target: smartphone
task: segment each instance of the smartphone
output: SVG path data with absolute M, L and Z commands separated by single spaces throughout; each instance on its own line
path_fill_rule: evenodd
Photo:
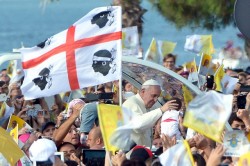
M 41 115 L 44 116 L 45 114 L 44 110 L 39 110 L 38 112 L 37 110 L 37 115 Z
M 91 93 L 87 93 L 85 96 L 87 101 L 91 102 L 94 101 L 98 101 L 99 99 L 99 95 L 97 94 Z
M 43 161 L 41 162 L 37 161 L 33 162 L 33 166 L 53 166 L 53 162 L 49 160 L 47 161 Z
M 241 85 L 240 88 L 240 92 L 250 92 L 250 85 Z
M 38 111 L 34 109 L 30 109 L 26 112 L 27 114 L 27 116 L 37 117 Z
M 237 105 L 238 109 L 245 109 L 246 101 L 246 95 L 240 95 L 238 96 L 237 97 Z
M 110 93 L 100 93 L 99 95 L 99 99 L 113 99 L 113 97 L 114 93 L 112 92 L 108 92 Z
M 34 99 L 33 102 L 34 106 L 36 104 L 40 104 L 40 99 L 38 98 L 39 99 Z
M 83 149 L 82 152 L 83 157 L 83 161 L 82 162 L 87 166 L 100 166 L 104 165 L 105 161 L 105 158 L 106 152 L 103 148 L 103 150 L 95 150 L 87 149 Z
M 208 75 L 206 78 L 207 88 L 212 89 L 214 84 L 214 76 L 212 75 Z
M 56 152 L 53 154 L 62 160 L 61 161 L 65 162 L 64 161 L 64 153 L 62 152 Z
M 86 96 L 86 100 L 92 102 L 93 101 L 97 101 L 101 99 L 106 99 L 106 100 L 110 99 L 114 99 L 113 98 L 114 93 L 112 92 L 108 92 L 110 93 L 98 93 L 100 94 L 89 93 L 84 96 Z

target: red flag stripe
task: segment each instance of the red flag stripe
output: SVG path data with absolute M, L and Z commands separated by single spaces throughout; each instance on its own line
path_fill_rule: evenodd
M 76 50 L 68 49 L 66 51 L 66 62 L 68 77 L 70 87 L 72 90 L 75 89 L 79 89 L 80 86 L 79 85 L 77 74 L 76 68 L 75 51 Z M 66 45 L 70 46 L 71 45 L 74 43 L 75 27 L 76 26 L 72 26 L 68 29 L 67 34 L 66 41 Z
M 170 118 L 164 120 L 161 122 L 170 122 L 177 121 L 177 120 Z
M 83 39 L 78 40 L 73 43 L 68 44 L 68 43 L 63 44 L 59 46 L 40 56 L 36 58 L 29 60 L 25 62 L 22 62 L 23 69 L 28 69 L 36 66 L 43 62 L 49 58 L 59 53 L 66 51 L 66 52 L 71 51 L 75 51 L 75 49 L 83 47 L 107 42 L 121 39 L 122 37 L 122 32 L 120 31 L 118 32 L 116 32 L 108 34 L 101 35 Z

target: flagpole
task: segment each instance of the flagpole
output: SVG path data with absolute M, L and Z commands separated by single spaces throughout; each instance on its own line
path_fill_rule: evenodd
M 122 106 L 122 78 L 120 78 L 119 81 L 119 106 Z
M 198 70 L 198 87 L 201 88 L 200 79 L 199 78 L 200 68 L 202 64 L 203 57 L 203 53 L 202 53 L 199 65 Z

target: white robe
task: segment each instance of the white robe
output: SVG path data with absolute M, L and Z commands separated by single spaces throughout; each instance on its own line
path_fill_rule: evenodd
M 152 128 L 160 117 L 162 116 L 162 110 L 161 112 L 160 108 L 154 109 L 156 110 L 149 111 L 146 109 L 143 101 L 139 94 L 137 94 L 133 96 L 128 98 L 123 104 L 124 107 L 133 112 L 133 116 L 136 121 L 138 127 L 135 129 L 133 131 L 131 135 L 132 140 L 138 145 L 143 145 L 147 147 L 151 148 L 152 144 Z

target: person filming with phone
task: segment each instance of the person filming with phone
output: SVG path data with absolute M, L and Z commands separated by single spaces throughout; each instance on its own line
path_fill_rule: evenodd
M 207 91 L 211 90 L 215 90 L 216 88 L 216 83 L 214 81 L 214 76 L 212 75 L 207 75 L 206 77 L 206 81 L 203 87 L 202 86 L 202 90 Z

